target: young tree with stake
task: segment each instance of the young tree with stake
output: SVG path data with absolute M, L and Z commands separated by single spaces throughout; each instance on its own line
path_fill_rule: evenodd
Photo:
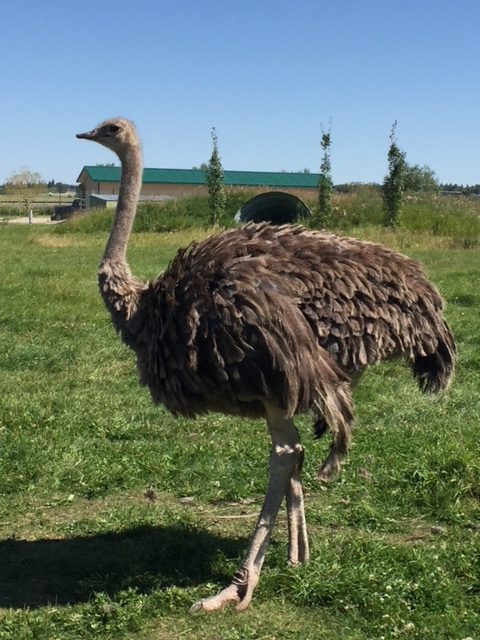
M 400 219 L 400 214 L 403 202 L 403 195 L 405 188 L 406 160 L 406 156 L 405 152 L 401 151 L 397 144 L 396 133 L 397 121 L 395 121 L 391 128 L 390 139 L 390 145 L 388 153 L 388 165 L 389 171 L 384 180 L 383 187 L 383 198 L 385 217 L 385 226 L 398 227 Z
M 322 128 L 321 146 L 323 151 L 322 161 L 320 166 L 321 172 L 318 191 L 318 207 L 317 226 L 323 228 L 327 228 L 332 226 L 332 204 L 331 199 L 333 188 L 331 173 L 330 147 L 331 143 L 331 135 L 330 128 L 327 132 Z
M 213 148 L 211 157 L 209 161 L 206 173 L 209 197 L 210 217 L 210 221 L 212 226 L 217 224 L 225 211 L 226 201 L 226 197 L 224 181 L 224 171 L 218 151 L 218 140 L 215 127 L 213 127 L 211 133 Z

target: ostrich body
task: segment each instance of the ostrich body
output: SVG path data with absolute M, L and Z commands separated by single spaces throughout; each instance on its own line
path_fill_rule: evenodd
M 122 165 L 122 179 L 114 222 L 98 273 L 100 291 L 117 330 L 136 354 L 141 383 L 149 387 L 153 400 L 166 406 L 174 414 L 193 416 L 213 410 L 235 415 L 266 418 L 272 442 L 269 481 L 265 500 L 245 559 L 229 585 L 218 594 L 194 604 L 193 609 L 214 610 L 233 602 L 240 611 L 248 606 L 257 583 L 274 523 L 282 500 L 286 498 L 289 538 L 289 559 L 292 564 L 306 561 L 309 555 L 301 480 L 303 451 L 293 419 L 296 414 L 311 411 L 317 436 L 331 429 L 332 446 L 318 476 L 327 481 L 339 468 L 350 442 L 352 419 L 351 384 L 366 367 L 382 360 L 403 356 L 410 364 L 422 390 L 434 392 L 446 389 L 454 372 L 455 342 L 442 313 L 443 301 L 417 262 L 379 245 L 287 225 L 252 224 L 220 233 L 180 251 L 167 269 L 156 281 L 143 283 L 132 276 L 126 260 L 126 249 L 134 218 L 142 179 L 142 158 L 140 142 L 132 122 L 116 118 L 76 137 L 97 141 L 117 153 Z

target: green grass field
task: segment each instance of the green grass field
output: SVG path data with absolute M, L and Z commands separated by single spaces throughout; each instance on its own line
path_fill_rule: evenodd
M 315 473 L 329 443 L 311 439 L 309 420 L 298 420 L 307 455 L 304 471 L 312 560 L 296 570 L 286 566 L 286 521 L 281 512 L 252 606 L 240 615 L 229 609 L 209 616 L 188 614 L 189 604 L 225 586 L 241 560 L 260 507 L 267 478 L 268 437 L 263 423 L 212 415 L 194 420 L 176 419 L 150 403 L 148 392 L 137 384 L 133 354 L 117 339 L 97 292 L 96 268 L 106 235 L 5 225 L 0 228 L 0 368 L 0 640 L 176 640 L 348 640 L 411 638 L 422 640 L 468 640 L 480 638 L 480 291 L 480 252 L 451 248 L 441 237 L 362 231 L 362 235 L 399 246 L 422 262 L 448 302 L 447 315 L 459 343 L 459 364 L 456 380 L 446 396 L 433 400 L 419 394 L 407 369 L 399 363 L 379 366 L 367 373 L 355 393 L 357 417 L 353 448 L 340 478 L 324 488 L 315 483 Z M 129 253 L 133 272 L 151 278 L 166 266 L 178 246 L 206 232 L 188 231 L 168 234 L 134 234 Z

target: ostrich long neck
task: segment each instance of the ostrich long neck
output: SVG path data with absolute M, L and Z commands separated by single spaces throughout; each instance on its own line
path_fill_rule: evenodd
M 122 173 L 118 201 L 113 225 L 101 263 L 109 262 L 126 265 L 126 251 L 128 241 L 132 228 L 142 182 L 142 158 L 140 146 L 136 145 L 129 148 L 121 158 L 122 166 Z
M 140 145 L 133 145 L 120 157 L 122 164 L 122 174 L 118 201 L 112 229 L 100 265 L 98 274 L 100 291 L 105 303 L 111 314 L 114 324 L 120 332 L 126 330 L 130 319 L 136 313 L 140 296 L 147 286 L 132 276 L 131 272 L 126 260 L 126 253 L 128 240 L 131 233 L 142 182 L 142 158 Z

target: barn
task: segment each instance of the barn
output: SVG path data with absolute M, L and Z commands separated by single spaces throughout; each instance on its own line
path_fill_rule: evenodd
M 227 188 L 248 190 L 252 192 L 279 190 L 304 198 L 315 197 L 317 192 L 320 174 L 316 173 L 292 172 L 236 171 L 224 171 L 224 181 Z M 207 193 L 206 173 L 200 169 L 175 169 L 145 168 L 143 172 L 143 182 L 140 200 L 163 200 L 173 198 L 180 198 Z M 84 166 L 77 179 L 79 195 L 86 208 L 93 206 L 104 206 L 108 203 L 115 202 L 118 195 L 120 179 L 120 167 L 112 166 Z

